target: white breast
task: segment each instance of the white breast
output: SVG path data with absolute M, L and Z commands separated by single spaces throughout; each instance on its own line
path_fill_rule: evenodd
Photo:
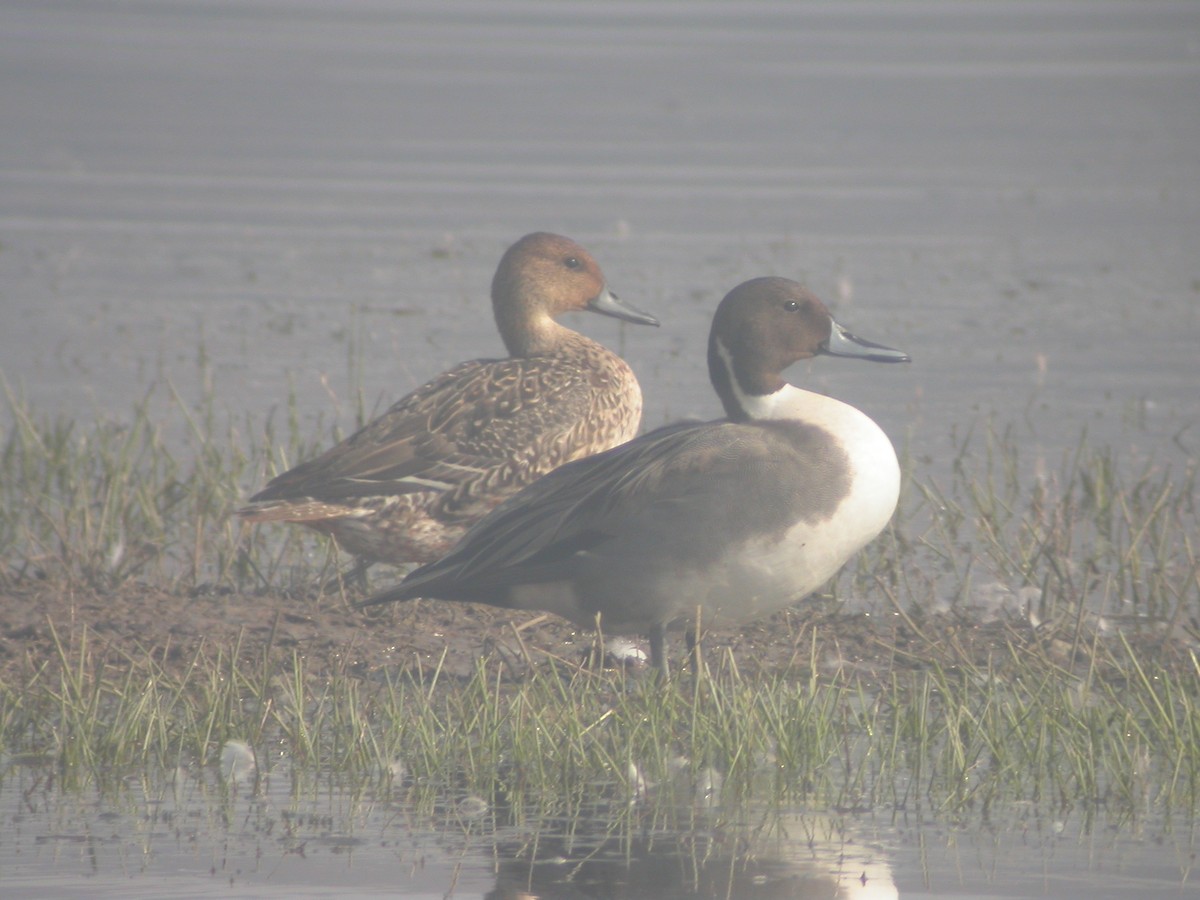
M 857 552 L 881 532 L 893 515 L 899 496 L 900 472 L 894 448 L 884 431 L 863 412 L 838 400 L 789 385 L 767 398 L 758 398 L 756 413 L 765 418 L 789 418 L 820 426 L 833 436 L 849 460 L 851 471 L 849 491 L 830 519 L 795 524 L 783 538 L 753 539 L 732 549 L 726 561 L 738 572 L 731 580 L 747 592 L 743 595 L 726 597 L 719 610 L 710 609 L 715 623 L 747 621 L 794 603 L 824 584 Z

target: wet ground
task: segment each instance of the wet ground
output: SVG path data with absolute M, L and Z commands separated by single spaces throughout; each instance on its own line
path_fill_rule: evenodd
M 215 767 L 144 773 L 98 789 L 61 790 L 57 768 L 41 759 L 0 754 L 0 863 L 5 897 L 188 896 L 281 897 L 368 896 L 526 898 L 723 898 L 1055 897 L 1200 896 L 1190 877 L 1195 855 L 1194 827 L 1185 816 L 1168 821 L 1156 813 L 1109 815 L 1083 804 L 1051 811 L 1025 803 L 995 803 L 991 809 L 787 809 L 766 814 L 748 810 L 734 823 L 722 817 L 717 787 L 675 821 L 633 819 L 613 835 L 614 821 L 630 821 L 622 800 L 572 822 L 533 819 L 521 822 L 468 796 L 453 796 L 433 811 L 412 806 L 404 778 L 339 787 L 337 777 L 263 764 L 257 779 L 236 748 L 226 748 L 221 766 L 238 773 L 235 786 L 219 780 Z M 0 682 L 16 690 L 35 674 L 53 679 L 60 647 L 75 659 L 83 641 L 114 679 L 131 660 L 152 659 L 178 677 L 202 650 L 212 654 L 238 645 L 244 665 L 254 667 L 272 647 L 280 660 L 299 656 L 310 679 L 333 674 L 375 679 L 443 662 L 445 678 L 470 674 L 480 653 L 510 659 L 513 678 L 530 662 L 581 663 L 591 641 L 557 620 L 537 621 L 474 607 L 422 602 L 388 608 L 369 616 L 351 609 L 343 596 L 301 595 L 171 594 L 132 585 L 110 594 L 44 588 L 3 595 L 7 629 L 0 636 Z M 975 662 L 1054 652 L 1052 642 L 1011 620 L 979 625 L 951 616 L 922 624 L 941 644 L 932 648 L 895 616 L 789 614 L 737 631 L 710 634 L 706 652 L 731 648 L 746 671 L 762 667 L 806 678 L 813 653 L 829 670 L 843 669 L 871 684 L 902 668 L 920 668 L 949 648 Z M 1136 651 L 1189 672 L 1188 650 L 1148 636 Z
M 944 476 L 960 435 L 984 417 L 1013 430 L 1027 473 L 1055 467 L 1083 433 L 1127 462 L 1195 460 L 1199 441 L 1200 256 L 1195 245 L 1200 211 L 1200 6 L 1190 2 L 793 3 L 348 3 L 36 2 L 4 3 L 0 19 L 0 375 L 43 414 L 122 419 L 144 396 L 169 435 L 186 427 L 173 392 L 189 405 L 209 391 L 242 432 L 283 416 L 292 391 L 302 428 L 351 427 L 357 386 L 370 406 L 388 402 L 457 360 L 500 352 L 485 300 L 494 265 L 510 241 L 531 229 L 561 230 L 593 249 L 615 290 L 664 320 L 657 331 L 583 317 L 571 323 L 623 352 L 643 382 L 648 427 L 686 415 L 717 415 L 702 360 L 709 315 L 724 292 L 743 279 L 769 273 L 805 279 L 854 330 L 914 356 L 902 372 L 825 359 L 792 375 L 864 408 L 892 434 L 920 478 Z M 345 796 L 242 798 L 226 818 L 202 776 L 187 775 L 178 794 L 119 801 L 60 795 L 31 770 L 5 759 L 0 790 L 3 895 L 408 895 L 517 896 L 508 876 L 537 896 L 694 896 L 642 869 L 633 888 L 561 888 L 564 862 L 533 873 L 507 833 L 407 820 L 395 797 L 373 798 L 365 811 Z M 828 811 L 805 813 L 842 837 L 760 853 L 772 867 L 737 896 L 828 896 L 834 891 L 825 859 L 884 860 L 902 896 L 1187 896 L 1191 841 L 1158 821 L 1085 829 L 1078 821 L 1032 823 L 1013 809 L 998 823 L 899 822 L 859 816 L 832 828 Z M 86 625 L 114 656 L 237 636 L 296 648 L 316 664 L 372 671 L 451 648 L 451 665 L 467 668 L 480 650 L 503 648 L 509 625 L 483 611 L 422 604 L 364 619 L 338 598 L 174 594 L 133 586 L 114 596 L 33 586 L 0 598 L 0 677 L 14 680 L 54 654 L 48 621 L 73 641 Z M 793 616 L 720 637 L 747 659 L 787 665 L 809 620 Z M 906 637 L 893 626 L 850 617 L 834 623 L 867 668 Z M 545 652 L 573 653 L 588 641 L 551 621 L 526 633 Z M 968 622 L 983 647 L 993 637 Z
M 514 660 L 513 676 L 551 657 L 576 665 L 584 665 L 594 651 L 594 636 L 554 616 L 508 612 L 481 606 L 420 601 L 361 612 L 349 604 L 364 595 L 279 594 L 175 593 L 129 584 L 112 593 L 57 588 L 0 591 L 5 614 L 0 640 L 0 681 L 19 685 L 47 663 L 55 669 L 60 645 L 69 657 L 77 657 L 82 642 L 116 668 L 131 657 L 154 659 L 166 668 L 187 669 L 197 652 L 239 646 L 244 661 L 261 660 L 268 649 L 298 654 L 309 674 L 317 678 L 336 672 L 369 677 L 441 666 L 448 675 L 470 677 L 481 654 L 498 653 Z M 812 655 L 812 629 L 818 628 L 831 656 L 860 672 L 885 677 L 896 663 L 896 649 L 920 661 L 930 651 L 897 616 L 824 614 L 811 610 L 783 613 L 743 628 L 710 632 L 705 639 L 706 653 L 734 650 L 745 670 L 802 671 Z M 954 628 L 972 658 L 981 662 L 1005 641 L 1033 641 L 1032 631 L 998 621 L 974 626 L 949 615 L 937 627 L 940 634 Z M 669 651 L 682 662 L 684 641 L 673 634 Z M 645 640 L 632 642 L 648 653 Z

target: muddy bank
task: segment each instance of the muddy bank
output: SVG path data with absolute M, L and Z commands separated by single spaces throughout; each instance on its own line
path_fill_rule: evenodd
M 467 676 L 481 656 L 507 660 L 512 677 L 520 677 L 530 664 L 579 665 L 593 648 L 593 636 L 554 616 L 518 613 L 481 606 L 423 601 L 364 611 L 351 607 L 358 595 L 211 592 L 176 593 L 134 584 L 109 593 L 32 583 L 0 593 L 0 681 L 17 686 L 41 669 L 56 670 L 64 657 L 78 661 L 83 645 L 115 675 L 149 659 L 166 670 L 183 672 L 200 655 L 210 659 L 235 655 L 244 663 L 259 661 L 272 652 L 285 668 L 298 658 L 311 676 L 343 673 L 367 679 L 404 671 L 430 671 L 440 664 L 447 675 Z M 706 655 L 730 652 L 747 675 L 764 670 L 806 679 L 815 665 L 822 675 L 850 672 L 874 680 L 886 678 L 895 669 L 923 669 L 935 661 L 941 666 L 1014 662 L 1014 654 L 1043 653 L 1054 664 L 1083 667 L 1091 662 L 1090 642 L 1047 627 L 1036 630 L 1019 620 L 978 623 L 952 613 L 916 621 L 898 613 L 881 615 L 839 614 L 804 605 L 739 629 L 711 632 L 705 640 Z M 1167 666 L 1174 657 L 1186 664 L 1186 649 L 1150 633 L 1131 640 L 1154 650 L 1153 658 Z M 683 638 L 673 634 L 670 648 L 676 659 L 683 653 Z

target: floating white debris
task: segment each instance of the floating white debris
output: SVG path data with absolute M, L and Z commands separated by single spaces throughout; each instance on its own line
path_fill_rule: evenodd
M 713 807 L 720 805 L 723 786 L 723 774 L 710 765 L 699 770 L 696 774 L 695 799 L 700 806 Z
M 460 817 L 467 819 L 473 819 L 481 817 L 488 811 L 489 807 L 488 803 L 480 797 L 473 795 L 469 795 L 461 800 L 457 806 L 457 811 Z
M 245 781 L 254 776 L 257 767 L 255 754 L 252 748 L 245 742 L 231 739 L 226 742 L 222 749 L 220 758 L 221 774 L 225 780 L 233 782 Z
M 628 765 L 627 777 L 630 789 L 630 803 L 642 801 L 645 797 L 647 792 L 647 783 L 639 767 L 631 761 Z

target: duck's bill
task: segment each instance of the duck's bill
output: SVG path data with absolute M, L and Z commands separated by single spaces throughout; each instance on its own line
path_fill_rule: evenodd
M 593 311 L 639 324 L 658 326 L 660 322 L 656 317 L 640 310 L 621 300 L 606 288 L 589 303 L 589 308 Z
M 860 338 L 833 320 L 830 337 L 821 348 L 823 353 L 833 356 L 863 359 L 876 362 L 911 362 L 910 356 L 904 352 Z

